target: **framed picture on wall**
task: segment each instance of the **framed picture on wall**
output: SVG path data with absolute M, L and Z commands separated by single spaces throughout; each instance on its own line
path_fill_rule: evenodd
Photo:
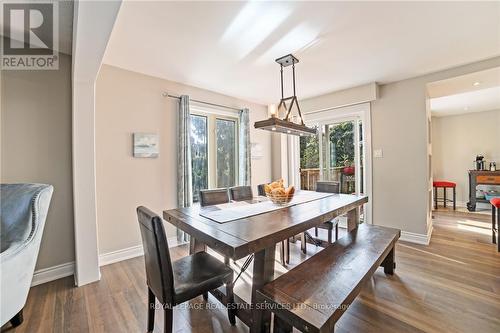
M 159 156 L 159 138 L 158 134 L 152 133 L 133 133 L 133 156 L 140 158 L 155 158 Z

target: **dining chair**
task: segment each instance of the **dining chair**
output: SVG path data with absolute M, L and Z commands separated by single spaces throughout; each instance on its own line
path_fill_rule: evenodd
M 318 237 L 318 229 L 326 229 L 328 233 L 328 243 L 332 243 L 333 230 L 335 227 L 335 241 L 339 240 L 338 239 L 338 219 L 333 219 L 335 220 L 326 222 L 315 228 L 315 236 Z M 318 181 L 316 185 L 316 192 L 333 193 L 340 193 L 340 184 L 335 181 Z
M 146 281 L 148 288 L 148 311 L 147 332 L 153 332 L 155 312 L 156 298 L 161 304 L 165 313 L 164 333 L 172 333 L 173 321 L 173 307 L 200 295 L 207 301 L 209 291 L 226 285 L 226 303 L 230 324 L 235 325 L 235 319 L 233 285 L 233 270 L 206 252 L 199 252 L 172 262 L 170 257 L 169 250 L 162 219 L 148 208 L 139 206 L 137 212 L 144 252 L 146 275 Z
M 290 239 L 286 239 L 288 240 L 282 241 L 280 243 L 280 261 L 283 266 L 287 266 L 285 265 L 290 263 Z M 266 196 L 265 191 L 265 185 L 267 184 L 259 184 L 257 188 L 258 190 L 258 195 L 261 196 Z
M 221 204 L 230 202 L 229 198 L 228 191 L 225 187 L 220 189 L 210 189 L 200 190 L 200 204 L 202 207 L 207 206 Z
M 229 203 L 230 199 L 229 200 L 228 188 L 221 188 L 219 189 L 208 189 L 200 190 L 200 203 L 201 207 L 216 205 L 225 203 Z M 229 266 L 230 261 L 229 257 L 224 257 L 224 263 Z M 192 237 L 190 241 L 193 241 Z
M 265 191 L 265 185 L 267 184 L 259 184 L 257 187 L 259 197 L 260 196 L 266 196 Z
M 253 199 L 253 194 L 251 186 L 237 186 L 229 188 L 229 195 L 231 200 L 238 201 L 242 201 L 249 200 Z

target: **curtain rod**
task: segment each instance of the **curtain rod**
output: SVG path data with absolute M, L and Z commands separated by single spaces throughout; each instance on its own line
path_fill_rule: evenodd
M 237 111 L 241 111 L 242 109 L 231 107 L 224 105 L 207 102 L 193 99 L 190 99 L 190 101 L 207 105 L 224 108 L 233 110 Z M 180 96 L 177 96 L 166 93 L 168 92 L 163 92 L 162 95 L 164 97 L 168 97 L 178 99 L 180 99 Z

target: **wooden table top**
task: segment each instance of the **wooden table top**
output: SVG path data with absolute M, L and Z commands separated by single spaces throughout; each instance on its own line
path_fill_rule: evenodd
M 368 202 L 368 197 L 364 196 L 341 194 L 334 195 L 257 215 L 224 223 L 219 223 L 200 215 L 200 207 L 197 203 L 191 207 L 167 210 L 163 211 L 163 217 L 167 221 L 213 249 L 226 256 L 236 260 L 258 251 L 272 246 L 281 241 L 328 221 Z

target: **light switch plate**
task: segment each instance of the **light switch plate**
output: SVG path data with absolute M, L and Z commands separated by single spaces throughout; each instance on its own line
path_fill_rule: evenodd
M 381 149 L 374 149 L 374 153 L 373 154 L 374 158 L 382 158 L 383 156 L 383 150 Z

